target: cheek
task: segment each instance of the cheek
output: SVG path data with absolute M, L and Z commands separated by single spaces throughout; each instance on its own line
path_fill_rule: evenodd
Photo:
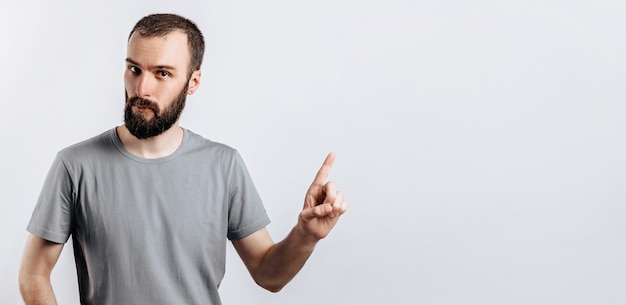
M 124 77 L 124 82 L 125 90 L 127 95 L 132 96 L 132 93 L 135 91 L 131 88 L 134 88 L 132 82 L 126 74 Z
M 182 91 L 187 92 L 188 88 L 188 83 L 183 83 L 185 84 L 172 84 L 162 91 L 160 91 L 161 97 L 164 98 L 168 102 L 172 101 L 176 99 L 180 96 Z

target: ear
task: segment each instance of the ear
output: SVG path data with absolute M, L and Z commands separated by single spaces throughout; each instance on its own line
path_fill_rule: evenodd
M 198 88 L 200 84 L 201 78 L 201 71 L 199 70 L 197 70 L 193 72 L 189 80 L 188 85 L 188 89 L 187 93 L 190 95 L 194 93 Z

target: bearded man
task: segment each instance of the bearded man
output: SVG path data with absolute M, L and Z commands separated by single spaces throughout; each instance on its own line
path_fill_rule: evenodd
M 262 287 L 274 292 L 281 290 L 300 270 L 319 240 L 327 236 L 347 207 L 347 203 L 335 183 L 326 181 L 335 156 L 329 153 L 305 196 L 304 207 L 295 226 L 285 239 L 277 243 L 273 242 L 266 228 L 270 221 L 239 152 L 229 146 L 211 141 L 180 126 L 179 120 L 187 97 L 195 92 L 200 84 L 204 42 L 201 32 L 192 21 L 174 14 L 154 14 L 142 18 L 129 34 L 125 75 L 125 96 L 124 123 L 90 139 L 61 150 L 53 162 L 27 228 L 29 232 L 20 270 L 20 289 L 26 304 L 57 304 L 49 277 L 65 244 L 72 236 L 81 304 L 221 304 L 218 288 L 224 275 L 226 243 L 230 240 L 255 281 Z

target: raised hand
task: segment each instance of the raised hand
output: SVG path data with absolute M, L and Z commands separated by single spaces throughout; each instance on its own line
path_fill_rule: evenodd
M 299 220 L 298 225 L 308 234 L 312 237 L 319 240 L 327 236 L 343 213 L 347 210 L 348 206 L 347 201 L 345 201 L 343 192 L 339 191 L 335 182 L 326 182 L 335 159 L 335 153 L 329 153 L 306 194 L 304 202 L 304 207 L 299 216 Z

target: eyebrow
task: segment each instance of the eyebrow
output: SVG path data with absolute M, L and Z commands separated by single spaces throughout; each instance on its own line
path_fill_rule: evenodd
M 175 67 L 167 65 L 156 65 L 148 68 L 159 69 L 171 70 L 175 71 L 176 69 Z M 130 58 L 126 58 L 126 62 L 130 63 L 134 65 L 140 66 L 140 64 L 134 60 Z

